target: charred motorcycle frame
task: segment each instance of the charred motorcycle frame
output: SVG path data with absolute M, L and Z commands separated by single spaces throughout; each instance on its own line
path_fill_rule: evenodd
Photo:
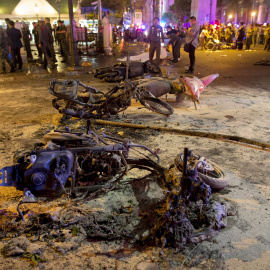
M 172 107 L 167 103 L 155 97 L 148 91 L 144 87 L 140 87 L 140 85 L 129 81 L 122 83 L 114 87 L 109 92 L 104 93 L 91 86 L 88 86 L 77 80 L 58 81 L 53 78 L 50 83 L 49 92 L 56 97 L 52 102 L 54 108 L 55 108 L 62 114 L 75 117 L 88 119 L 95 118 L 109 117 L 117 114 L 127 109 L 131 104 L 131 99 L 134 98 L 142 104 L 146 108 L 154 112 L 166 115 L 170 115 L 174 112 Z M 84 89 L 79 89 L 80 86 Z

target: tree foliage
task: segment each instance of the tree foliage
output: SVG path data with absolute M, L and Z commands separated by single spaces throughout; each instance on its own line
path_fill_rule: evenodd
M 166 12 L 168 13 L 163 13 L 162 16 L 161 20 L 167 22 L 176 22 L 178 21 L 178 17 L 177 17 L 171 12 Z
M 170 10 L 173 14 L 179 18 L 184 18 L 186 16 L 190 16 L 191 6 L 191 0 L 175 0 L 173 5 L 171 7 L 170 5 Z

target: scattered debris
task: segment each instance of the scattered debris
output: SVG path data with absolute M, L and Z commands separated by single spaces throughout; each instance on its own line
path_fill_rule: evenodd
M 91 67 L 92 66 L 91 62 L 83 62 L 82 65 L 82 67 Z
M 259 61 L 253 64 L 256 65 L 261 65 L 266 66 L 270 66 L 270 61 L 268 60 L 262 59 L 264 60 Z
M 189 161 L 193 157 L 190 151 L 186 147 L 185 149 L 182 162 L 182 174 L 181 181 L 176 175 L 172 174 L 173 164 L 170 170 L 165 172 L 166 184 L 169 189 L 165 191 L 167 195 L 166 207 L 158 222 L 142 240 L 144 242 L 150 237 L 154 237 L 157 244 L 161 242 L 162 248 L 160 255 L 163 256 L 163 248 L 166 246 L 170 246 L 175 247 L 177 251 L 183 250 L 187 243 L 199 243 L 205 240 L 208 240 L 218 234 L 220 229 L 226 227 L 224 220 L 228 215 L 228 208 L 215 201 L 210 202 L 211 188 L 199 177 L 198 170 L 199 166 L 202 164 L 207 166 L 203 160 L 199 160 L 195 166 L 191 166 Z M 179 159 L 176 163 L 179 165 Z

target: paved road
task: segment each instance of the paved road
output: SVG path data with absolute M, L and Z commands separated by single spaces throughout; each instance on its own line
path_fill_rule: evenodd
M 192 103 L 187 101 L 181 104 L 174 104 L 174 96 L 169 96 L 169 101 L 174 107 L 176 113 L 168 119 L 144 110 L 139 110 L 136 102 L 126 111 L 127 117 L 138 122 L 183 129 L 206 131 L 240 136 L 270 143 L 269 128 L 270 120 L 270 86 L 270 66 L 254 66 L 254 63 L 264 58 L 270 60 L 270 55 L 262 50 L 262 46 L 257 46 L 251 51 L 235 51 L 229 50 L 218 52 L 206 52 L 197 50 L 195 70 L 200 78 L 218 72 L 220 76 L 201 95 L 201 105 L 196 112 Z M 230 144 L 226 142 L 167 134 L 160 134 L 148 138 L 144 143 L 153 148 L 161 148 L 160 154 L 164 165 L 170 164 L 177 153 L 187 146 L 195 152 L 210 158 L 220 165 L 231 174 L 231 185 L 219 195 L 239 204 L 239 215 L 229 220 L 229 227 L 218 235 L 218 244 L 210 243 L 203 244 L 208 250 L 220 250 L 224 256 L 230 269 L 255 269 L 260 262 L 260 269 L 266 269 L 270 266 L 269 255 L 269 238 L 270 206 L 269 169 L 270 153 L 266 151 Z M 59 116 L 51 105 L 52 97 L 47 90 L 50 77 L 65 78 L 77 78 L 102 90 L 106 90 L 110 85 L 95 79 L 92 75 L 82 74 L 71 76 L 65 75 L 66 69 L 62 66 L 58 73 L 50 75 L 43 73 L 38 68 L 34 69 L 32 75 L 26 77 L 26 70 L 22 73 L 9 74 L 5 76 L 0 76 L 1 83 L 0 88 L 0 167 L 10 164 L 12 160 L 12 154 L 17 150 L 21 150 L 32 146 L 34 142 L 39 141 L 42 135 L 58 125 Z M 107 56 L 85 57 L 81 60 L 92 62 L 92 69 L 102 65 L 110 65 L 114 63 L 124 49 L 119 47 L 117 55 Z M 162 63 L 161 67 L 173 74 L 179 74 L 183 73 L 188 62 L 188 55 L 181 50 L 182 59 L 176 64 Z M 1 202 L 9 199 L 1 188 L 0 193 Z M 135 45 L 131 45 L 132 54 L 142 50 Z

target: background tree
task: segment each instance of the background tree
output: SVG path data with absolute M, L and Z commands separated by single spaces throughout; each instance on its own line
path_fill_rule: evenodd
M 175 0 L 174 4 L 171 7 L 170 5 L 170 10 L 179 20 L 183 22 L 185 17 L 190 17 L 191 5 L 191 0 Z

